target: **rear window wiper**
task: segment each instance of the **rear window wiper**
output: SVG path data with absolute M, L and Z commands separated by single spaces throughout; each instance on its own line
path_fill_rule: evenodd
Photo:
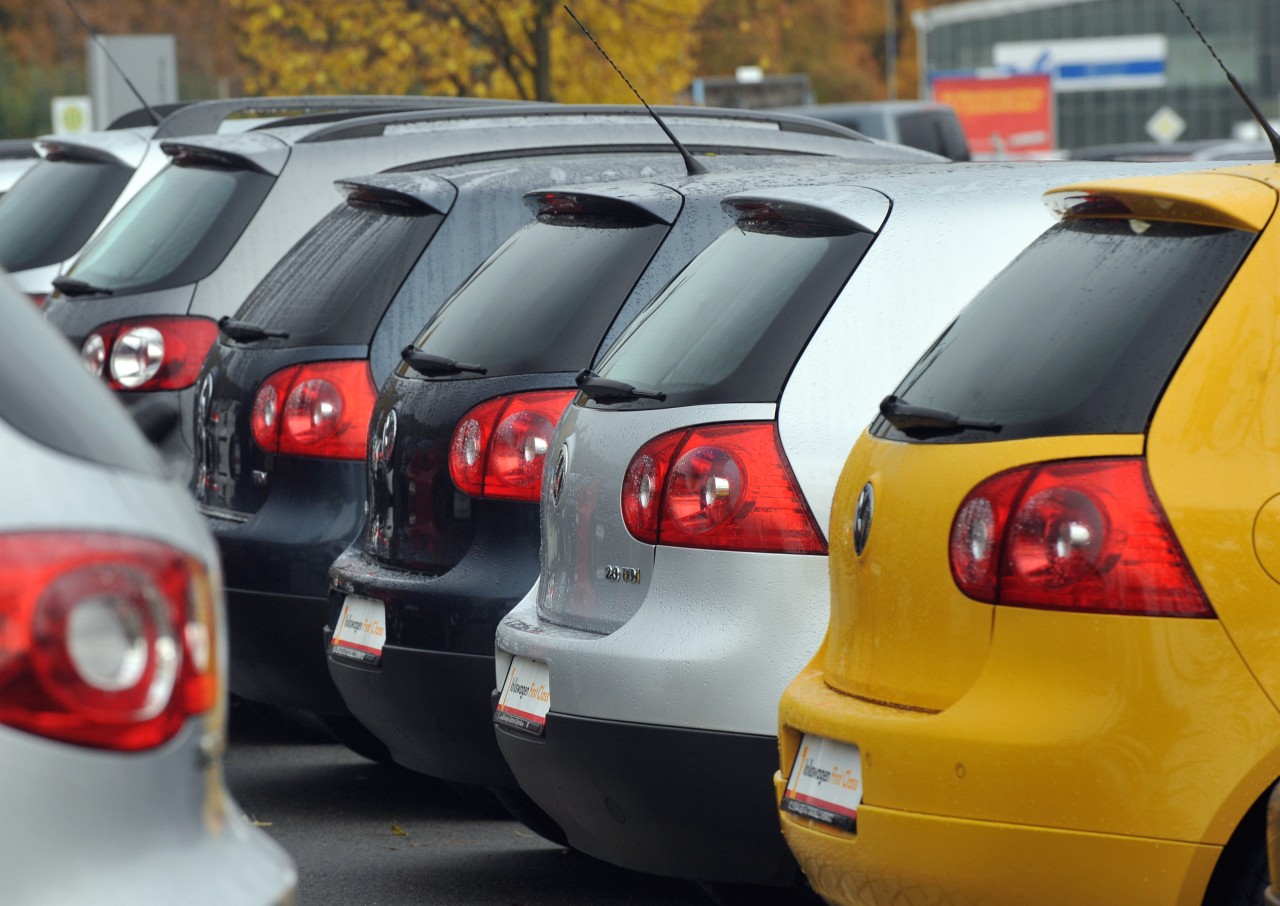
M 666 394 L 658 391 L 641 390 L 627 383 L 601 377 L 590 369 L 584 369 L 575 377 L 575 383 L 581 392 L 593 401 L 605 403 L 612 402 L 622 402 L 639 399 L 651 399 L 662 401 L 666 399 Z
M 235 320 L 226 315 L 218 320 L 219 331 L 234 340 L 242 342 L 249 342 L 269 338 L 288 338 L 289 334 L 283 331 L 271 330 L 245 322 Z
M 882 400 L 879 407 L 880 414 L 896 428 L 906 433 L 915 432 L 935 432 L 944 433 L 949 431 L 976 430 L 998 432 L 1002 429 L 999 423 L 987 420 L 968 419 L 948 411 L 913 405 L 894 395 L 889 395 Z
M 451 358 L 424 352 L 411 344 L 402 349 L 401 356 L 403 361 L 420 374 L 431 376 L 440 376 L 467 373 L 486 374 L 488 369 L 478 364 L 459 362 Z
M 52 279 L 52 286 L 66 296 L 97 295 L 113 295 L 113 290 L 96 286 L 75 278 L 63 276 Z

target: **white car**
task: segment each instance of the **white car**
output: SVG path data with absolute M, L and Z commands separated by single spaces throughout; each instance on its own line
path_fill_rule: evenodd
M 580 394 L 566 412 L 549 446 L 543 483 L 541 569 L 538 585 L 502 620 L 497 633 L 495 720 L 500 748 L 522 789 L 560 825 L 573 848 L 634 870 L 724 884 L 786 885 L 799 873 L 781 835 L 771 779 L 777 766 L 777 713 L 780 694 L 820 645 L 828 617 L 827 530 L 833 489 L 849 449 L 898 380 L 975 292 L 1053 221 L 1041 201 L 1043 185 L 1102 175 L 1153 171 L 1155 165 L 1080 163 L 942 164 L 818 179 L 728 197 L 739 221 L 695 259 L 579 381 Z
M 33 906 L 193 906 L 282 906 L 293 902 L 297 874 L 287 854 L 249 821 L 227 792 L 221 773 L 226 726 L 225 645 L 221 580 L 214 543 L 184 488 L 170 479 L 158 457 L 108 391 L 81 368 L 73 351 L 5 276 L 0 275 L 0 309 L 6 327 L 0 337 L 0 426 L 0 758 L 5 774 L 0 790 L 5 902 Z
M 71 135 L 45 135 L 34 141 L 38 155 L 0 207 L 0 266 L 40 305 L 52 290 L 52 281 L 65 271 L 83 247 L 170 160 L 159 145 L 166 139 L 216 133 L 236 133 L 272 123 L 282 116 L 356 109 L 365 111 L 424 106 L 430 98 L 367 96 L 233 98 L 162 106 L 157 124 L 145 110 L 131 111 L 103 130 Z

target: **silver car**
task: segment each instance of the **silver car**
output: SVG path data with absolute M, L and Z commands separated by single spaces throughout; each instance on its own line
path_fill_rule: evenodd
M 226 725 L 225 658 L 221 581 L 214 544 L 183 487 L 168 478 L 161 462 L 110 394 L 81 368 L 73 352 L 4 275 L 0 277 L 0 312 L 6 326 L 0 337 L 0 431 L 0 758 L 5 776 L 0 788 L 0 828 L 5 902 L 30 906 L 127 906 L 185 904 L 255 906 L 291 903 L 297 877 L 285 851 L 250 824 L 228 793 L 221 774 Z
M 502 620 L 497 633 L 495 720 L 500 748 L 522 789 L 559 824 L 574 848 L 629 869 L 727 884 L 790 885 L 799 872 L 780 835 L 771 779 L 777 764 L 777 709 L 781 692 L 821 643 L 828 612 L 827 535 L 833 489 L 848 450 L 899 378 L 969 298 L 1052 220 L 1040 199 L 1045 183 L 1133 171 L 1139 165 L 1077 164 L 945 164 L 802 180 L 725 198 L 738 223 L 700 253 L 578 382 L 579 394 L 560 422 L 548 448 L 543 486 L 541 568 L 538 585 Z

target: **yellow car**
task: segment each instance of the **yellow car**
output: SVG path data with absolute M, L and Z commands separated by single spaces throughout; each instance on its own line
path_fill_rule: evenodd
M 1267 880 L 1264 806 L 1280 772 L 1280 225 L 1274 225 L 1280 165 L 1253 166 L 1066 186 L 1046 196 L 1061 219 L 987 286 L 913 368 L 854 447 L 837 487 L 830 531 L 831 619 L 822 649 L 786 690 L 780 709 L 780 772 L 774 777 L 784 835 L 816 890 L 830 902 L 846 904 L 1073 904 L 1262 904 Z

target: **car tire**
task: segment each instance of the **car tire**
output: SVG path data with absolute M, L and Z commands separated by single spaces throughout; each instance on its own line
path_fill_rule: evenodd
M 1211 877 L 1203 902 L 1204 906 L 1263 906 L 1270 873 L 1267 860 L 1265 819 L 1267 795 L 1265 793 L 1250 809 L 1232 835 L 1221 855 Z

